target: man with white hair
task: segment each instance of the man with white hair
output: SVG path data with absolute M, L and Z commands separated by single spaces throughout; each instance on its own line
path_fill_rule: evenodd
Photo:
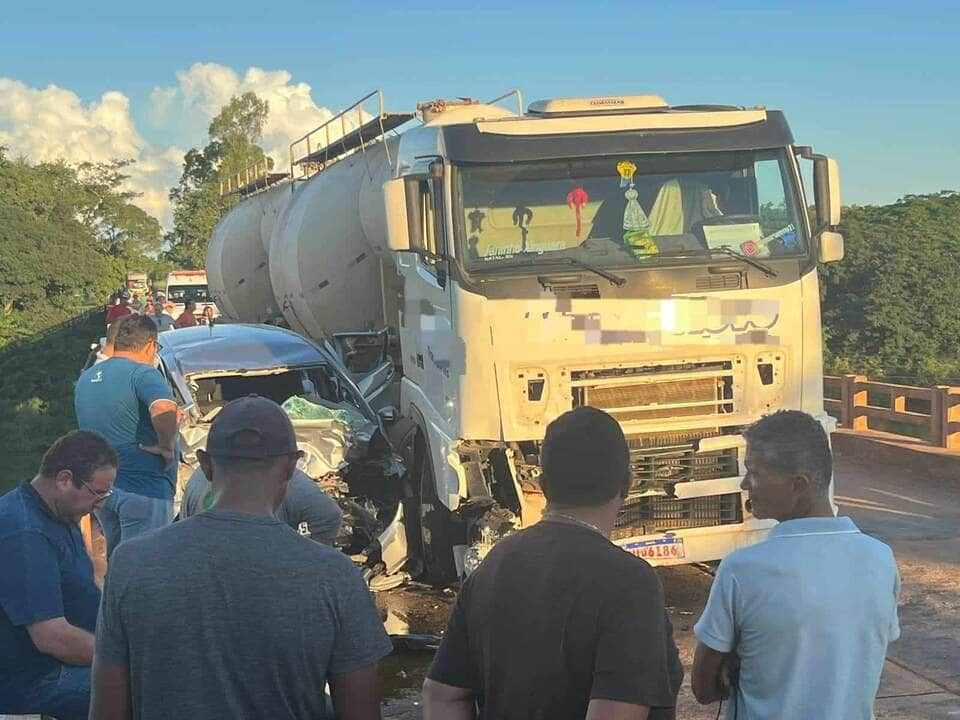
M 766 541 L 734 551 L 723 560 L 717 572 L 706 608 L 693 630 L 698 638 L 691 683 L 697 700 L 704 705 L 730 698 L 726 717 L 789 720 L 816 718 L 871 720 L 888 643 L 898 638 L 897 601 L 900 579 L 891 548 L 861 532 L 848 517 L 836 517 L 829 496 L 832 473 L 832 458 L 828 438 L 821 424 L 808 414 L 793 410 L 783 410 L 764 417 L 746 429 L 746 474 L 740 487 L 749 494 L 748 506 L 755 518 L 779 520 Z

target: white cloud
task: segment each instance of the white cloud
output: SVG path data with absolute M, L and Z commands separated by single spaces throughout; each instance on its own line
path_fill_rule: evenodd
M 128 169 L 130 189 L 143 194 L 135 202 L 160 220 L 168 228 L 171 222 L 167 191 L 179 178 L 183 151 L 175 147 L 159 148 L 146 141 L 138 131 L 130 113 L 130 100 L 118 91 L 106 91 L 99 99 L 84 106 L 80 98 L 71 91 L 51 85 L 43 89 L 35 89 L 15 80 L 0 77 L 0 145 L 6 146 L 12 155 L 22 155 L 34 162 L 65 160 L 72 163 L 109 161 L 113 159 L 133 159 L 138 161 Z
M 291 141 L 300 137 L 332 117 L 333 113 L 327 108 L 316 104 L 311 96 L 311 86 L 304 82 L 293 82 L 291 74 L 285 70 L 270 71 L 255 67 L 248 68 L 242 76 L 230 68 L 214 63 L 196 63 L 188 69 L 177 72 L 178 85 L 173 87 L 155 87 L 151 96 L 153 117 L 161 118 L 165 122 L 172 122 L 179 117 L 184 124 L 208 124 L 232 97 L 251 91 L 270 104 L 261 144 L 267 154 L 275 161 L 277 169 L 284 170 L 288 168 L 289 146 Z M 331 132 L 331 138 L 339 134 Z
M 205 145 L 208 123 L 233 96 L 252 91 L 270 104 L 261 144 L 279 171 L 287 169 L 289 143 L 332 117 L 333 112 L 313 102 L 309 83 L 294 82 L 290 72 L 283 70 L 270 71 L 251 66 L 241 75 L 229 67 L 213 63 L 196 63 L 187 69 L 176 72 L 176 85 L 155 87 L 150 94 L 148 112 L 142 113 L 148 130 L 156 129 L 176 144 L 163 146 L 149 142 L 135 125 L 128 96 L 113 90 L 104 92 L 100 98 L 85 105 L 75 92 L 52 85 L 38 90 L 13 79 L 0 77 L 0 145 L 8 147 L 11 155 L 23 155 L 35 162 L 63 159 L 75 163 L 84 161 L 99 162 L 115 159 L 133 159 L 138 162 L 128 168 L 130 188 L 142 194 L 135 202 L 160 220 L 166 229 L 173 225 L 167 191 L 179 180 L 185 147 Z

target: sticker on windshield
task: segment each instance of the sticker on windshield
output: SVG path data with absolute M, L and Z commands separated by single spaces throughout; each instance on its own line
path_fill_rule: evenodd
M 798 239 L 795 225 L 791 224 L 763 238 L 761 242 L 765 247 L 769 249 L 770 254 L 785 254 L 799 251 Z
M 761 228 L 759 223 L 744 223 L 742 224 L 711 225 L 703 224 L 703 231 L 707 246 L 711 249 L 717 249 L 723 247 L 734 249 L 738 248 L 745 242 L 752 241 L 762 247 L 761 236 Z

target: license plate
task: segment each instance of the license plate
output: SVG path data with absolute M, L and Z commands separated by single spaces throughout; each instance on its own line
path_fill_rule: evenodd
M 672 559 L 681 559 L 685 557 L 683 537 L 665 537 L 654 539 L 629 542 L 620 545 L 623 549 L 645 560 Z

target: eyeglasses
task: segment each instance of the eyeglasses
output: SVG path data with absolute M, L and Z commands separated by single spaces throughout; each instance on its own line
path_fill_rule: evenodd
M 113 490 L 112 489 L 102 492 L 97 490 L 92 487 L 85 481 L 81 480 L 81 484 L 92 494 L 96 497 L 98 501 L 104 500 L 113 494 Z

